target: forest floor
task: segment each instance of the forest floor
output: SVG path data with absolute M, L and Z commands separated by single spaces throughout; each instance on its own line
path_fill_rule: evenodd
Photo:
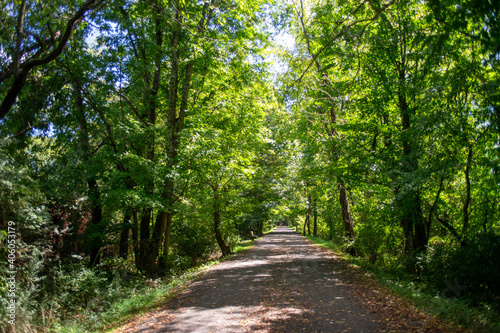
M 452 328 L 419 310 L 381 286 L 362 270 L 351 266 L 328 250 L 319 247 L 289 228 L 282 227 L 255 241 L 255 246 L 211 268 L 199 278 L 191 282 L 160 308 L 139 317 L 119 328 L 115 332 L 256 332 L 457 332 L 457 327 Z

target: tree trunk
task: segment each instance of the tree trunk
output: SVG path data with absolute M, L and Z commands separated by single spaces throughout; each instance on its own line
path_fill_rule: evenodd
M 164 240 L 163 253 L 164 255 L 168 255 L 169 251 L 170 251 L 171 241 L 172 224 L 173 220 L 173 213 L 170 211 L 168 211 L 167 214 L 166 227 Z
M 178 86 L 179 62 L 180 62 L 178 48 L 182 24 L 181 26 L 182 18 L 181 14 L 177 9 L 175 24 L 175 30 L 173 31 L 171 45 L 172 52 L 170 58 L 170 68 L 169 91 L 168 104 L 167 133 L 169 133 L 167 145 L 167 154 L 169 167 L 173 168 L 178 147 L 177 136 L 178 120 L 177 116 Z M 162 198 L 167 208 L 158 212 L 154 230 L 152 237 L 152 247 L 149 255 L 156 264 L 162 249 L 167 255 L 170 245 L 170 237 L 172 218 L 172 206 L 174 202 L 174 196 L 173 192 L 174 184 L 171 179 L 166 179 L 162 189 Z M 162 35 L 159 21 L 157 21 L 157 46 L 162 46 Z M 160 79 L 161 53 L 160 57 L 156 59 L 158 84 Z M 155 268 L 153 266 L 150 275 L 154 273 Z
M 303 230 L 303 236 L 306 236 L 306 227 L 308 223 L 309 216 L 309 212 L 307 212 L 306 215 L 306 217 L 304 221 Z
M 257 224 L 257 236 L 261 237 L 262 235 L 263 237 L 264 222 L 263 220 L 259 220 Z
M 405 236 L 405 250 L 408 254 L 421 252 L 424 251 L 428 241 L 425 224 L 423 219 L 423 215 L 421 207 L 421 201 L 419 191 L 415 190 L 409 190 L 398 201 L 398 205 L 402 212 L 401 223 Z
M 214 204 L 213 203 L 214 212 L 213 210 L 214 224 L 214 233 L 218 244 L 221 250 L 223 257 L 228 255 L 232 253 L 231 249 L 227 245 L 224 240 L 221 234 L 220 229 L 221 220 L 220 211 L 220 204 L 219 185 L 212 185 Z
M 128 257 L 129 245 L 129 238 L 131 226 L 130 224 L 131 218 L 131 214 L 128 210 L 125 214 L 123 221 L 122 229 L 120 234 L 120 238 L 119 255 L 121 258 L 125 259 Z
M 139 255 L 138 262 L 139 264 L 138 269 L 143 270 L 150 268 L 147 262 L 148 260 L 148 254 L 150 251 L 150 229 L 152 209 L 150 208 L 144 208 L 141 215 L 140 224 L 139 229 L 140 227 L 139 242 Z
M 312 208 L 311 197 L 311 195 L 308 195 L 308 204 L 306 216 L 304 223 L 303 234 L 305 237 L 306 233 L 306 226 L 307 228 L 308 234 L 311 235 L 310 224 L 310 216 Z
M 103 228 L 100 224 L 102 219 L 102 207 L 100 201 L 100 190 L 97 183 L 95 179 L 88 180 L 89 194 L 89 200 L 91 204 L 91 209 L 92 215 L 91 224 L 92 228 L 88 229 L 88 236 L 91 240 L 90 260 L 89 265 L 92 267 L 94 267 L 100 263 L 100 252 L 102 244 L 102 238 Z
M 175 165 L 179 142 L 178 138 L 183 128 L 190 90 L 191 79 L 194 67 L 194 60 L 190 61 L 186 64 L 182 83 L 180 73 L 182 37 L 184 28 L 182 7 L 179 1 L 174 1 L 172 5 L 175 13 L 175 19 L 172 24 L 173 29 L 170 42 L 171 55 L 169 55 L 170 73 L 168 91 L 168 108 L 166 124 L 166 152 L 168 159 L 168 166 L 172 169 Z M 166 179 L 160 191 L 164 204 L 167 208 L 158 212 L 155 223 L 147 257 L 149 263 L 146 272 L 149 276 L 155 274 L 160 253 L 168 254 L 169 251 L 173 218 L 173 206 L 177 199 L 174 190 L 175 185 L 173 179 Z M 149 102 L 150 115 L 154 115 L 157 105 L 157 94 L 159 90 L 163 64 L 165 55 L 163 50 L 164 30 L 163 13 L 157 10 L 156 25 L 156 37 L 155 72 L 153 82 L 149 94 L 150 98 Z M 196 27 L 201 36 L 214 11 L 212 2 L 206 1 L 204 4 L 202 16 Z M 182 89 L 179 104 L 179 87 L 181 83 Z M 145 83 L 149 86 L 149 77 L 145 76 Z M 149 122 L 153 124 L 152 120 L 157 118 L 152 117 Z M 161 6 L 158 2 L 155 6 Z
M 327 213 L 327 219 L 329 230 L 329 240 L 333 240 L 334 234 L 334 228 L 335 230 L 334 221 L 334 216 L 333 209 L 330 211 L 331 208 L 328 208 Z M 332 204 L 328 206 L 333 208 L 333 203 Z
M 401 219 L 401 225 L 404 231 L 405 237 L 405 251 L 409 254 L 413 254 L 424 251 L 428 241 L 425 224 L 421 207 L 420 193 L 418 189 L 405 189 L 402 194 L 398 187 L 395 192 L 398 198 L 397 201 L 402 214 Z M 398 93 L 398 99 L 402 125 L 402 138 L 403 152 L 401 160 L 402 172 L 410 177 L 418 168 L 418 157 L 415 153 L 413 148 L 414 138 L 410 137 L 409 131 L 411 130 L 411 115 L 412 111 L 409 107 L 405 94 L 405 83 L 406 77 L 404 65 L 406 61 L 402 60 L 398 65 L 399 78 L 400 82 Z
M 139 227 L 137 211 L 134 207 L 132 210 L 133 225 L 132 230 L 132 237 L 134 254 L 135 264 L 137 268 L 141 266 L 139 261 L 140 255 L 139 248 L 140 250 L 139 241 Z
M 154 71 L 151 82 L 151 73 L 146 73 L 143 77 L 147 90 L 144 103 L 147 107 L 146 112 L 148 126 L 152 128 L 156 125 L 157 115 L 156 116 L 158 94 L 160 86 L 162 69 L 162 59 L 164 52 L 162 47 L 163 43 L 163 24 L 161 14 L 157 11 L 155 22 L 155 48 L 147 51 L 152 53 L 154 56 Z M 159 216 L 155 220 L 152 216 L 153 210 L 150 208 L 146 208 L 142 215 L 141 224 L 140 264 L 147 276 L 154 276 L 156 273 L 158 253 L 158 237 L 157 233 L 158 227 L 158 222 L 163 217 Z M 154 130 L 151 130 L 151 136 L 146 139 L 146 159 L 150 161 L 155 161 L 155 156 L 156 140 Z M 149 177 L 145 190 L 146 194 L 153 195 L 155 186 L 152 177 Z M 156 223 L 153 225 L 152 234 L 150 228 L 154 219 Z M 142 50 L 145 54 L 146 50 Z
M 346 189 L 343 180 L 338 177 L 337 182 L 339 193 L 339 200 L 342 212 L 342 218 L 344 227 L 345 235 L 349 240 L 354 240 L 355 236 L 353 225 L 353 220 L 351 215 L 350 210 Z
M 317 206 L 317 199 L 315 196 L 313 199 L 313 236 L 317 237 L 318 231 L 318 226 L 317 219 L 318 221 Z
M 472 144 L 470 144 L 468 150 L 467 162 L 464 174 L 465 175 L 466 191 L 466 195 L 463 206 L 463 224 L 462 233 L 465 237 L 469 224 L 469 209 L 471 198 L 471 190 L 470 171 L 472 162 L 472 158 L 473 154 Z

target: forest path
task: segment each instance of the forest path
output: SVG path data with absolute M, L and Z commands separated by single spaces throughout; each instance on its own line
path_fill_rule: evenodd
M 212 268 L 200 278 L 193 282 L 163 308 L 152 312 L 121 328 L 116 332 L 316 332 L 372 332 L 391 331 L 440 332 L 428 318 L 411 310 L 403 311 L 400 302 L 394 302 L 393 298 L 373 288 L 371 279 L 349 267 L 330 252 L 319 247 L 289 228 L 282 227 L 256 241 L 254 247 Z

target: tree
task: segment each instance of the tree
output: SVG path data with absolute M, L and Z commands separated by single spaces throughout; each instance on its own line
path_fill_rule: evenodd
M 228 76 L 224 75 L 214 82 L 207 82 L 208 85 L 218 86 L 223 85 L 228 89 L 218 94 L 218 104 L 206 118 L 205 113 L 200 113 L 197 120 L 198 126 L 191 130 L 195 132 L 190 136 L 192 140 L 188 147 L 196 177 L 201 184 L 205 184 L 211 191 L 211 197 L 206 199 L 210 203 L 213 222 L 213 232 L 223 256 L 230 254 L 231 249 L 224 239 L 222 232 L 223 217 L 234 221 L 236 217 L 228 214 L 230 203 L 235 201 L 255 173 L 255 167 L 254 163 L 258 149 L 262 147 L 262 142 L 266 134 L 263 129 L 266 88 L 265 83 L 257 81 L 260 74 L 245 70 L 251 68 L 249 63 L 239 63 Z M 253 86 L 246 86 L 245 82 L 250 82 L 248 75 L 255 77 Z M 248 197 L 247 201 L 253 200 Z
M 495 151 L 478 147 L 491 147 L 492 130 L 496 129 L 495 108 L 492 102 L 493 90 L 485 91 L 489 76 L 491 85 L 496 80 L 493 41 L 496 35 L 495 9 L 469 9 L 468 3 L 462 8 L 434 2 L 425 5 L 407 2 L 365 3 L 308 2 L 300 1 L 293 4 L 296 17 L 291 29 L 296 38 L 295 54 L 283 52 L 290 68 L 282 79 L 286 102 L 302 132 L 296 132 L 298 140 L 308 145 L 320 144 L 331 162 L 329 170 L 336 183 L 346 231 L 358 229 L 361 237 L 382 238 L 385 232 L 398 233 L 404 238 L 404 258 L 415 263 L 417 253 L 425 252 L 430 238 L 444 229 L 463 245 L 470 230 L 471 204 L 474 199 L 474 182 L 471 177 L 479 157 L 476 153 L 489 151 L 487 160 L 494 160 Z M 451 15 L 456 10 L 471 18 L 472 24 L 468 27 L 462 19 L 454 21 Z M 358 227 L 348 229 L 354 215 L 361 219 Z M 306 153 L 297 157 L 307 165 L 313 164 Z M 354 243 L 366 248 L 368 239 L 360 239 Z M 486 178 L 494 179 L 494 167 Z M 456 193 L 450 186 L 459 186 Z M 381 208 L 390 218 L 381 215 Z
M 60 56 L 74 31 L 79 27 L 84 20 L 100 9 L 107 3 L 103 0 L 74 1 L 69 4 L 61 2 L 42 3 L 23 0 L 18 3 L 4 3 L 1 8 L 1 13 L 5 21 L 0 32 L 1 65 L 0 74 L 1 97 L 2 101 L 0 107 L 0 119 L 4 118 L 15 103 L 18 96 L 26 84 L 29 76 L 36 68 L 50 63 Z M 69 18 L 63 18 L 70 12 Z

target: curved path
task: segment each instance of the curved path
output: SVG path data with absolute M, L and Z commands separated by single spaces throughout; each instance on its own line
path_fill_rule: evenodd
M 212 268 L 189 286 L 163 309 L 150 313 L 143 319 L 123 327 L 120 332 L 281 332 L 375 332 L 383 330 L 384 314 L 374 310 L 368 305 L 377 303 L 364 298 L 358 289 L 361 280 L 353 278 L 346 267 L 328 251 L 323 250 L 289 228 L 282 227 L 260 239 L 256 240 L 254 247 Z

